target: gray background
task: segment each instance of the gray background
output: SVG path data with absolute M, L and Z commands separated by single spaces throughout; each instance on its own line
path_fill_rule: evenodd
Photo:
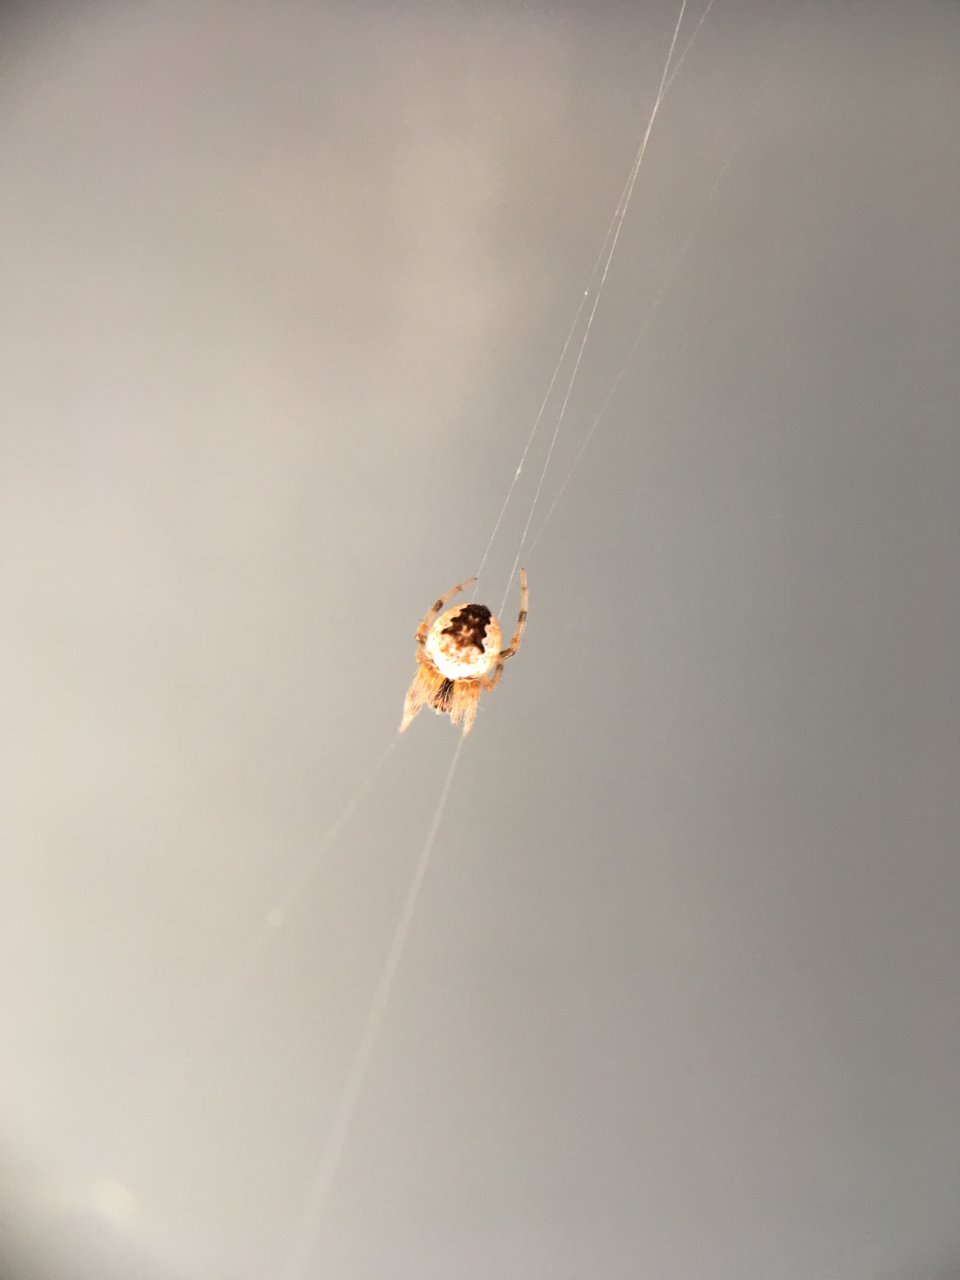
M 332 842 L 323 839 L 392 739 L 413 667 L 412 629 L 431 598 L 477 566 L 651 109 L 678 4 L 272 4 L 32 5 L 3 17 L 0 452 L 3 933 L 2 1276 L 249 1280 L 280 1274 L 456 740 L 449 725 L 425 712 L 398 744 Z M 529 563 L 532 604 L 526 644 L 465 744 L 396 986 L 306 1274 L 341 1279 L 943 1280 L 960 1274 L 960 1096 L 957 641 L 960 16 L 954 3 L 715 2 L 662 108 L 532 528 L 539 528 L 641 324 L 650 327 Z M 479 594 L 498 608 L 554 420 L 537 436 Z M 252 956 L 267 913 L 306 865 L 273 946 Z

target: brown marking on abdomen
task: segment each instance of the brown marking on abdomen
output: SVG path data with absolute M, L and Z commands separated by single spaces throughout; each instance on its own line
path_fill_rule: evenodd
M 492 615 L 490 609 L 483 605 L 471 603 L 464 606 L 444 629 L 441 634 L 450 635 L 461 648 L 468 645 L 475 647 L 481 654 L 485 651 L 484 640 Z

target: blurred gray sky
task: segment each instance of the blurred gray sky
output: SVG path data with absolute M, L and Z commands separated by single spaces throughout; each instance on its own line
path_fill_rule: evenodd
M 679 4 L 279 4 L 44 5 L 8 10 L 1 33 L 0 472 L 3 908 L 0 1272 L 13 1280 L 260 1280 L 280 1274 L 457 737 L 446 722 L 423 714 L 386 762 L 295 902 L 272 949 L 243 964 L 265 918 L 392 739 L 413 667 L 412 629 L 433 597 L 477 566 L 647 121 Z M 650 323 L 609 410 L 528 563 L 532 610 L 524 651 L 488 698 L 460 761 L 408 946 L 306 1275 L 344 1280 L 943 1280 L 960 1274 L 960 1077 L 957 602 L 960 363 L 960 17 L 955 4 L 716 1 L 662 107 L 535 518 L 535 534 L 642 324 Z M 543 464 L 552 418 L 536 439 L 479 591 L 497 608 Z

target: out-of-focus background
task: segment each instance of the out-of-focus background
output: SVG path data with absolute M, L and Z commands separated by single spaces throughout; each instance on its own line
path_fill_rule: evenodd
M 960 900 L 958 770 L 960 14 L 953 3 L 714 2 L 663 102 L 530 531 L 535 538 L 639 330 L 647 332 L 528 562 L 532 610 L 524 649 L 482 711 L 460 759 L 396 983 L 323 1214 L 304 1217 L 311 1183 L 454 748 L 456 732 L 426 712 L 372 774 L 395 735 L 421 613 L 480 561 L 648 119 L 680 4 L 168 4 L 11 6 L 0 21 L 0 365 L 2 1014 L 0 1274 L 7 1280 L 257 1280 L 284 1275 L 295 1239 L 311 1240 L 302 1276 L 354 1280 L 942 1280 L 960 1275 Z M 498 609 L 554 428 L 547 412 L 485 569 L 478 596 Z M 705 11 L 701 0 L 685 12 L 678 52 Z

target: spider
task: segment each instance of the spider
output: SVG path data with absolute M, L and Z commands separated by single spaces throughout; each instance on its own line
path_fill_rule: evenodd
M 509 646 L 503 650 L 500 625 L 488 607 L 472 602 L 460 605 L 441 613 L 448 601 L 477 579 L 469 578 L 438 598 L 423 619 L 416 632 L 418 669 L 406 696 L 400 731 L 405 730 L 424 704 L 429 704 L 439 715 L 448 714 L 453 724 L 463 723 L 464 736 L 470 730 L 476 715 L 481 691 L 495 688 L 501 677 L 505 662 L 519 650 L 528 614 L 528 590 L 525 569 L 520 568 L 521 596 L 517 627 Z

